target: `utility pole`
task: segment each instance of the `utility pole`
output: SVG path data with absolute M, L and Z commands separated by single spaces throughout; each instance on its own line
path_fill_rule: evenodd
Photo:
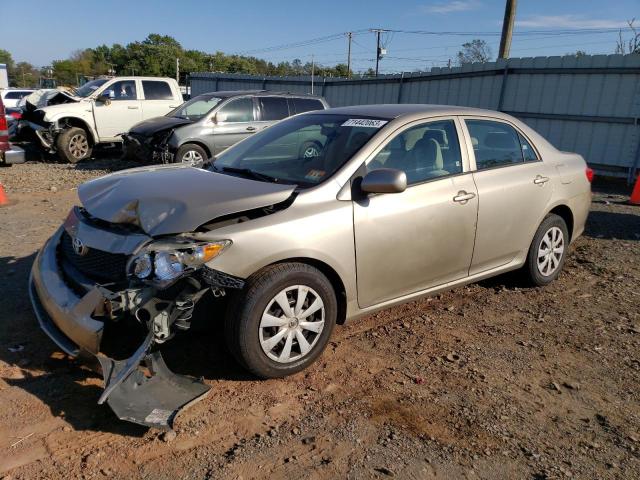
M 517 2 L 517 0 L 506 0 L 505 12 L 504 16 L 503 25 L 498 58 L 503 58 L 505 59 L 509 57 L 515 17 Z
M 313 53 L 311 57 L 312 61 L 311 78 L 311 93 L 313 96 L 314 92 L 314 71 L 315 67 L 314 60 L 314 55 Z
M 347 78 L 351 78 L 351 52 L 352 36 L 352 32 L 347 32 L 348 40 L 348 49 L 347 70 Z
M 178 57 L 176 57 L 176 80 L 179 84 L 179 74 L 180 62 Z
M 376 56 L 376 61 L 375 76 L 378 77 L 379 67 L 379 62 L 382 57 L 386 54 L 386 50 L 382 49 L 380 43 L 381 37 L 381 33 L 389 31 L 384 29 L 371 29 L 370 31 L 376 34 L 377 39 Z

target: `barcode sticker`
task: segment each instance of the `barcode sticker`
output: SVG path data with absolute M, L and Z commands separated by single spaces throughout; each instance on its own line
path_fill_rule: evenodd
M 389 122 L 385 120 L 367 119 L 349 119 L 340 126 L 347 127 L 362 127 L 375 128 L 379 128 Z

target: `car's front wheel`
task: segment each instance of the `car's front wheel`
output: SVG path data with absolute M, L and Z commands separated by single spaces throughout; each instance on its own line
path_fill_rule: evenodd
M 306 264 L 296 263 L 287 263 L 270 266 L 248 279 L 244 289 L 230 303 L 226 316 L 225 331 L 229 348 L 239 362 L 252 373 L 262 378 L 279 378 L 301 371 L 315 361 L 326 347 L 336 321 L 337 313 L 337 300 L 331 284 L 319 270 Z
M 564 265 L 566 257 L 569 241 L 569 237 L 567 225 L 563 218 L 555 214 L 548 214 L 540 225 L 531 244 L 524 270 L 527 279 L 533 286 L 544 286 L 555 280 L 559 275 Z
M 77 163 L 80 161 L 90 157 L 92 150 L 92 146 L 88 134 L 84 129 L 77 127 L 72 127 L 66 129 L 59 134 L 56 140 L 56 145 L 59 156 L 61 159 L 71 163 Z
M 202 164 L 208 160 L 208 156 L 205 150 L 201 146 L 194 144 L 187 144 L 180 147 L 177 151 L 174 157 L 174 163 L 182 163 L 192 165 Z

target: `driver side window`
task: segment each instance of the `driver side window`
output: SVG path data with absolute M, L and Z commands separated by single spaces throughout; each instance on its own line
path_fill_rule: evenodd
M 108 95 L 112 101 L 129 100 L 137 100 L 137 94 L 135 81 L 129 80 L 115 82 L 104 90 L 103 95 Z
M 462 160 L 456 128 L 453 120 L 443 120 L 420 124 L 403 131 L 393 138 L 387 144 L 367 165 L 368 172 L 379 168 L 391 168 L 404 171 L 407 176 L 408 185 L 416 184 L 439 177 L 462 173 Z
M 229 123 L 251 122 L 254 121 L 254 111 L 252 98 L 241 98 L 230 101 L 231 102 L 221 108 L 218 113 L 218 118 L 220 118 L 222 122 Z

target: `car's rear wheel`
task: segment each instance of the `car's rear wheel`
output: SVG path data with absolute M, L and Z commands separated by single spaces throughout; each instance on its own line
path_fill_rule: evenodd
M 58 136 L 56 140 L 56 145 L 59 156 L 62 160 L 72 163 L 76 163 L 90 157 L 92 150 L 91 142 L 87 133 L 84 129 L 77 127 L 72 127 L 62 131 Z
M 337 300 L 331 284 L 319 270 L 306 264 L 288 263 L 271 266 L 248 279 L 243 291 L 230 302 L 226 317 L 225 331 L 229 348 L 239 362 L 252 373 L 262 378 L 279 378 L 301 371 L 315 361 L 326 347 L 336 321 L 337 311 Z
M 181 163 L 193 165 L 196 164 L 202 164 L 208 160 L 208 156 L 205 150 L 201 146 L 194 144 L 185 144 L 179 148 L 174 157 L 174 163 Z
M 524 271 L 528 281 L 535 286 L 544 286 L 555 280 L 559 275 L 564 265 L 568 247 L 569 237 L 567 225 L 563 218 L 555 214 L 549 214 L 545 218 L 537 230 L 529 250 L 527 260 Z

